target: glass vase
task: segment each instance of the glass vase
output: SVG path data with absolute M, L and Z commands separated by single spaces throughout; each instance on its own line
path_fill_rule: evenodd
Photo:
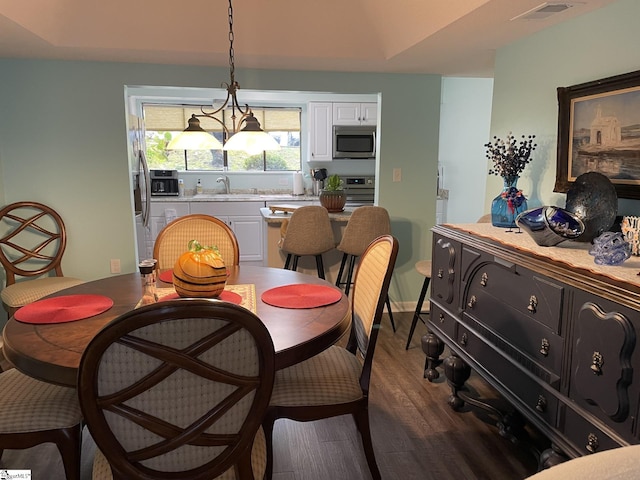
M 491 221 L 493 226 L 504 228 L 516 228 L 515 218 L 522 212 L 527 211 L 527 202 L 522 190 L 518 189 L 517 184 L 519 177 L 514 175 L 513 177 L 503 177 L 503 189 L 501 193 L 493 199 L 491 207 Z

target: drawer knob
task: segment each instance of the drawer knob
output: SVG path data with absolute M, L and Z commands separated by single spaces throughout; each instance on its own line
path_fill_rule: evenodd
M 459 341 L 459 342 L 461 346 L 466 346 L 468 342 L 468 336 L 466 332 L 462 333 L 460 340 Z
M 587 440 L 587 444 L 585 447 L 588 452 L 592 453 L 596 453 L 599 448 L 599 444 L 598 439 L 596 435 L 592 433 L 590 433 Z
M 602 354 L 599 352 L 595 351 L 592 356 L 592 362 L 591 369 L 595 375 L 601 375 L 602 373 L 602 368 L 604 361 Z
M 483 272 L 482 277 L 481 275 L 480 285 L 484 287 L 487 285 L 488 280 L 488 276 L 486 272 Z
M 442 279 L 444 275 L 444 273 L 443 269 L 439 268 L 441 269 L 438 269 L 437 277 L 440 279 Z
M 550 346 L 548 339 L 544 338 L 541 341 L 540 353 L 544 356 L 548 356 L 549 352 Z
M 535 295 L 531 295 L 529 301 L 529 303 L 527 307 L 528 311 L 532 313 L 536 313 L 537 306 L 538 302 L 537 298 Z
M 542 395 L 539 395 L 535 408 L 538 412 L 544 413 L 547 409 L 547 402 L 546 398 Z
M 473 309 L 477 301 L 477 299 L 475 295 L 472 295 L 467 305 L 468 307 Z
M 445 321 L 445 318 L 443 314 L 441 312 L 439 315 L 439 320 L 442 325 Z

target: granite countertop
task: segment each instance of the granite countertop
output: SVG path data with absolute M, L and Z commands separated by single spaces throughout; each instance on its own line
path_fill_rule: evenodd
M 271 208 L 267 207 L 264 207 L 259 210 L 267 223 L 273 223 L 277 224 L 282 223 L 282 221 L 291 217 L 291 213 L 284 212 L 280 211 L 272 212 Z M 343 212 L 329 213 L 329 217 L 331 221 L 336 222 L 347 222 L 352 214 L 354 208 L 346 207 Z
M 178 196 L 152 196 L 151 199 L 154 202 L 222 202 L 245 201 L 274 202 L 286 203 L 292 201 L 318 201 L 318 197 L 310 195 L 297 195 L 278 193 L 246 193 L 242 192 L 226 194 L 211 192 L 205 192 L 201 194 Z

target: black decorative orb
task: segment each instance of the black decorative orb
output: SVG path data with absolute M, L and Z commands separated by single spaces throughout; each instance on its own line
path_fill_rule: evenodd
M 584 224 L 584 232 L 574 240 L 582 242 L 590 242 L 595 238 L 609 230 L 614 223 L 617 215 L 618 201 L 615 187 L 606 176 L 596 172 L 588 172 L 577 177 L 568 191 L 565 209 L 573 213 L 581 219 Z
M 566 240 L 574 240 L 584 233 L 584 224 L 576 215 L 562 208 L 553 206 L 544 206 L 528 210 L 520 214 L 515 220 L 518 227 L 527 232 L 538 245 L 543 246 L 554 246 Z

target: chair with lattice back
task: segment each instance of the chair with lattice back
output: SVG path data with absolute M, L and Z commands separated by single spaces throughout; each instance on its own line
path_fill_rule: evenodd
M 58 291 L 83 283 L 80 279 L 63 276 L 61 263 L 67 242 L 66 228 L 60 215 L 50 207 L 37 202 L 25 201 L 10 204 L 0 209 L 0 221 L 3 235 L 0 239 L 0 262 L 4 268 L 6 279 L 5 287 L 0 294 L 3 305 L 9 316 L 13 315 L 19 308 Z
M 81 408 L 88 428 L 97 446 L 92 479 L 172 478 L 207 479 L 219 478 L 243 480 L 263 478 L 266 466 L 265 437 L 260 425 L 272 392 L 275 360 L 273 343 L 267 329 L 257 316 L 238 305 L 211 299 L 180 299 L 148 305 L 124 314 L 104 327 L 89 344 L 82 357 L 79 369 L 78 389 Z

